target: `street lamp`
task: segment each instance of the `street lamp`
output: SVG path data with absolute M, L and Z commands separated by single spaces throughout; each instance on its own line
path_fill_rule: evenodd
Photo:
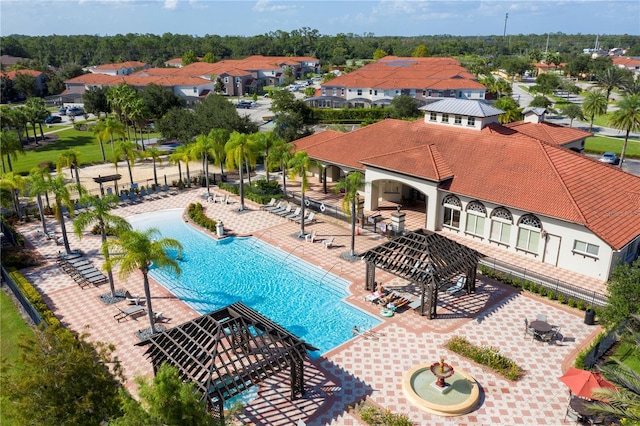
M 237 90 L 238 104 L 240 101 L 240 95 L 241 87 L 241 83 L 239 80 L 237 83 Z

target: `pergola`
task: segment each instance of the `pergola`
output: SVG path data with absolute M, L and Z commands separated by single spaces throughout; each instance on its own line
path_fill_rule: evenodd
M 137 344 L 139 346 L 149 346 L 145 353 L 151 360 L 155 373 L 162 363 L 167 363 L 177 368 L 182 379 L 193 382 L 197 390 L 207 402 L 207 408 L 219 418 L 223 418 L 223 406 L 225 401 L 285 369 L 290 369 L 291 399 L 296 399 L 302 396 L 304 391 L 304 362 L 308 355 L 307 350 L 318 350 L 262 315 L 241 303 L 237 302 L 219 310 L 212 312 L 153 336 Z
M 100 188 L 100 195 L 104 197 L 104 191 L 103 184 L 109 182 L 114 182 L 114 191 L 117 196 L 118 194 L 118 185 L 117 181 L 121 179 L 121 175 L 119 174 L 112 174 L 114 175 L 100 176 L 93 178 L 94 182 L 99 184 Z
M 375 273 L 376 267 L 420 286 L 421 292 L 420 315 L 427 315 L 429 319 L 433 319 L 436 315 L 438 296 L 438 290 L 450 283 L 455 276 L 466 275 L 465 291 L 469 294 L 475 291 L 475 284 L 477 264 L 482 255 L 478 252 L 443 236 L 424 230 L 407 232 L 366 252 L 363 257 L 366 262 L 366 273 L 365 290 L 374 291 Z

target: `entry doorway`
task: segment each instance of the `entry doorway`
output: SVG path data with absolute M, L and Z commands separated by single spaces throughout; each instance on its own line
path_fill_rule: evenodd
M 556 235 L 548 234 L 546 239 L 544 257 L 543 262 L 555 266 L 557 266 L 561 237 Z

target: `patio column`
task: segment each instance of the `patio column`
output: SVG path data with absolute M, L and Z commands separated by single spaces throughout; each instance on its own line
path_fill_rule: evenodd
M 367 261 L 366 264 L 365 290 L 373 292 L 374 291 L 375 281 L 375 267 L 372 261 Z
M 325 165 L 321 165 L 322 169 L 321 180 L 323 184 L 323 193 L 326 194 L 327 194 L 327 168 Z
M 374 211 L 378 209 L 378 187 L 375 183 L 371 181 L 367 181 L 365 184 L 365 199 L 364 208 L 369 211 Z

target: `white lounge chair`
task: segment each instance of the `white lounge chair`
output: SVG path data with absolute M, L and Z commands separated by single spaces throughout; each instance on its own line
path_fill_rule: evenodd
M 298 216 L 300 215 L 301 207 L 299 207 L 292 213 L 288 214 L 284 216 L 286 219 L 290 219 L 293 220 Z
M 315 212 L 311 212 L 308 217 L 304 219 L 304 223 L 305 225 L 310 224 L 314 222 L 315 222 Z M 295 221 L 298 222 L 300 221 Z
M 275 206 L 271 207 L 266 207 L 262 210 L 264 210 L 272 212 L 280 209 L 281 207 L 282 209 L 282 201 L 278 201 L 278 202 Z
M 130 294 L 129 291 L 126 291 L 125 294 L 125 298 L 127 302 L 131 305 L 139 305 L 140 303 L 140 295 L 135 295 L 135 296 Z
M 456 293 L 459 291 L 463 290 L 465 287 L 466 281 L 466 277 L 462 276 L 457 280 L 455 285 L 447 289 L 447 293 L 452 294 Z
M 316 230 L 313 230 L 311 234 L 306 234 L 305 237 L 305 242 L 309 242 L 314 243 L 316 238 L 317 232 Z
M 272 198 L 268 204 L 262 205 L 260 207 L 261 210 L 268 209 L 266 208 L 273 207 L 276 203 L 276 199 L 274 198 Z
M 335 237 L 331 237 L 331 238 L 324 240 L 323 241 L 323 246 L 326 250 L 327 249 L 333 246 L 334 238 Z

